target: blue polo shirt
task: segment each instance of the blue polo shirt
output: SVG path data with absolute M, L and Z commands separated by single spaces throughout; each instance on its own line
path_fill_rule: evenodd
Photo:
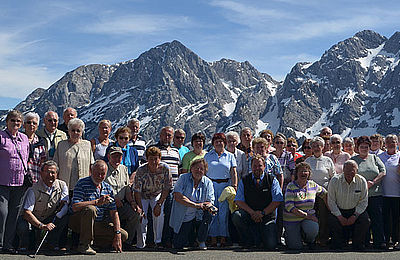
M 237 163 L 234 155 L 231 153 L 225 150 L 224 151 L 219 157 L 215 150 L 214 148 L 203 157 L 207 161 L 208 165 L 208 171 L 206 175 L 211 179 L 229 179 L 230 177 L 230 169 L 233 167 L 237 167 Z
M 109 195 L 114 198 L 112 188 L 108 183 L 102 182 L 100 191 L 96 186 L 92 180 L 91 176 L 80 179 L 75 186 L 73 194 L 72 204 L 85 201 L 90 201 L 98 199 L 104 195 Z M 116 205 L 114 200 L 112 203 L 101 205 L 103 206 L 95 206 L 97 210 L 97 216 L 95 221 L 102 221 L 109 216 L 109 210 L 117 210 Z
M 276 201 L 279 202 L 283 201 L 283 196 L 282 191 L 280 187 L 279 183 L 275 177 L 273 180 L 273 181 L 271 189 L 272 201 Z M 240 201 L 247 202 L 245 201 L 244 190 L 244 185 L 242 180 L 240 180 L 235 198 L 235 201 Z M 265 175 L 263 172 L 260 179 L 262 181 Z M 253 181 L 256 182 L 256 181 L 253 174 L 252 175 Z
M 189 211 L 189 215 L 190 214 L 194 213 L 192 217 L 196 217 L 196 220 L 200 220 L 203 214 L 203 210 L 188 207 L 174 200 L 173 202 L 169 224 L 173 229 L 175 233 L 179 233 L 180 228 L 183 222 Z M 196 203 L 203 202 L 211 202 L 213 205 L 215 200 L 213 184 L 211 180 L 205 176 L 203 176 L 200 182 L 196 191 L 198 193 L 196 196 Z M 190 199 L 193 193 L 194 183 L 191 172 L 180 175 L 180 176 L 174 188 L 174 192 L 178 192 Z M 192 208 L 194 211 L 192 212 Z

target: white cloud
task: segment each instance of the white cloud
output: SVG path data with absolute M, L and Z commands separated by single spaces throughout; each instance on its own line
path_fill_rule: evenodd
M 2 93 L 2 96 L 8 97 L 19 98 L 25 98 L 29 94 L 35 89 L 39 87 L 46 88 L 50 86 L 56 79 L 46 68 L 42 67 L 31 66 L 22 64 L 16 64 L 12 66 L 2 66 L 0 69 L 0 93 Z
M 89 33 L 106 34 L 152 34 L 170 30 L 186 28 L 193 25 L 193 22 L 186 16 L 155 15 L 133 15 L 129 16 L 117 17 L 104 18 L 100 21 L 89 25 L 83 28 L 84 31 Z

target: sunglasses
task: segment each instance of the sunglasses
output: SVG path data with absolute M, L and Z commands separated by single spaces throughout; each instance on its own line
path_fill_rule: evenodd
M 120 137 L 122 136 L 118 137 L 119 140 L 129 140 L 129 137 Z
M 51 123 L 52 122 L 57 122 L 59 120 L 55 119 L 48 119 L 47 121 Z
M 20 123 L 23 122 L 19 119 L 10 119 L 11 122 L 16 123 Z

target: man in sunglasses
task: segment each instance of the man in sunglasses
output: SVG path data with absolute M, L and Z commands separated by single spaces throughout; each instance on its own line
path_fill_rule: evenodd
M 57 148 L 59 142 L 67 139 L 67 137 L 66 133 L 58 129 L 57 130 L 58 122 L 59 118 L 57 113 L 53 111 L 49 111 L 45 113 L 43 121 L 45 127 L 41 129 L 37 132 L 37 135 L 45 139 L 45 143 L 46 153 L 47 160 L 52 160 L 54 156 L 55 151 Z

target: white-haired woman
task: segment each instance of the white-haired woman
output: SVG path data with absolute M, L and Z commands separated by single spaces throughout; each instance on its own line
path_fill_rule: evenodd
M 92 146 L 92 151 L 94 155 L 94 160 L 100 159 L 104 159 L 106 155 L 106 151 L 111 141 L 109 137 L 110 133 L 111 133 L 112 127 L 110 120 L 108 120 L 104 119 L 99 122 L 98 127 L 99 134 L 98 138 L 94 138 L 90 141 Z
M 330 137 L 331 148 L 332 150 L 325 153 L 325 156 L 327 156 L 331 158 L 334 164 L 336 173 L 338 174 L 342 174 L 343 172 L 343 164 L 352 157 L 346 152 L 342 151 L 342 139 L 340 135 L 336 134 L 335 134 Z
M 69 138 L 60 142 L 55 153 L 54 160 L 59 166 L 59 179 L 66 182 L 70 191 L 73 190 L 78 180 L 81 178 L 89 176 L 90 165 L 94 163 L 94 159 L 92 151 L 90 142 L 82 139 L 82 135 L 85 127 L 84 123 L 81 119 L 75 118 L 68 121 L 68 126 Z
M 355 151 L 355 143 L 352 137 L 346 137 L 343 141 L 343 151 L 348 153 L 351 157 L 355 156 L 358 154 Z
M 39 180 L 40 176 L 40 169 L 41 165 L 46 159 L 46 155 L 45 140 L 37 135 L 36 134 L 40 120 L 40 118 L 38 114 L 34 112 L 28 112 L 24 117 L 24 124 L 25 134 L 27 135 L 30 145 L 29 159 L 27 164 L 27 168 L 28 174 L 30 174 L 32 178 L 33 183 L 35 183 Z
M 312 175 L 311 179 L 321 186 L 327 189 L 330 180 L 336 173 L 334 164 L 332 160 L 328 157 L 323 155 L 323 151 L 325 144 L 324 139 L 318 136 L 312 139 L 311 143 L 311 147 L 313 152 L 313 156 L 309 157 L 304 161 L 311 166 Z M 317 211 L 317 215 L 319 220 L 319 242 L 321 246 L 326 246 L 329 239 L 329 232 L 328 221 L 329 211 L 325 203 L 321 198 L 317 197 L 315 207 Z
M 230 152 L 234 155 L 237 162 L 237 168 L 238 180 L 242 179 L 242 178 L 248 174 L 249 167 L 247 158 L 246 154 L 242 151 L 236 148 L 239 143 L 240 139 L 239 135 L 237 132 L 231 131 L 226 134 L 227 141 L 226 150 Z

